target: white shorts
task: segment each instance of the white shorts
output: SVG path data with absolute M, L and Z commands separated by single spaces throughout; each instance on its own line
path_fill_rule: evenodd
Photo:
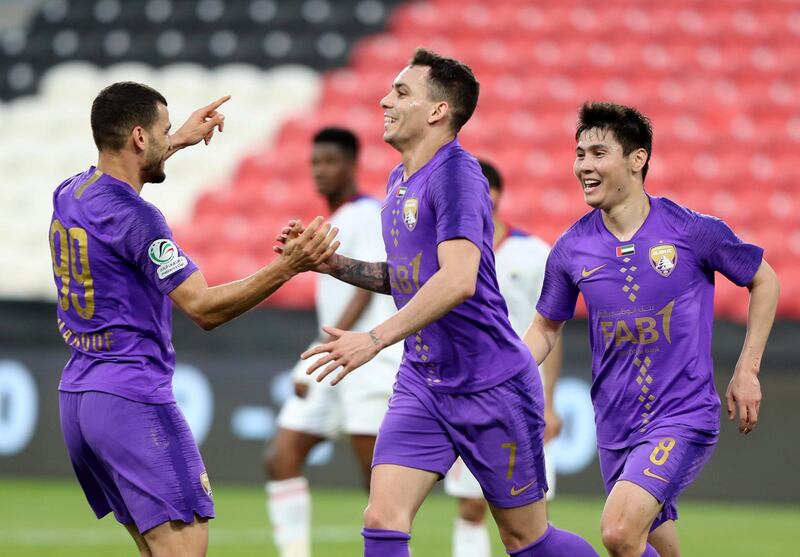
M 444 478 L 444 490 L 446 494 L 454 497 L 476 499 L 484 497 L 481 487 L 477 480 L 464 463 L 460 456 L 455 462 Z M 546 476 L 549 489 L 546 496 L 548 502 L 555 497 L 556 479 L 555 469 L 550 458 L 549 443 L 544 448 Z
M 309 391 L 305 398 L 300 398 L 293 394 L 286 402 L 278 415 L 277 421 L 278 427 L 335 440 L 340 434 L 353 435 L 376 435 L 388 406 L 388 400 L 391 395 L 397 369 L 396 362 L 377 358 L 348 375 L 335 388 L 329 384 L 336 372 L 332 374 L 321 383 L 314 381 L 309 382 Z M 297 364 L 304 370 L 310 365 L 310 361 L 302 361 Z

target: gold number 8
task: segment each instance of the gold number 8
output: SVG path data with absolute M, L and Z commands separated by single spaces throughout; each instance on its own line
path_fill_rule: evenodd
M 676 443 L 675 439 L 667 437 L 661 440 L 651 453 L 650 460 L 654 465 L 663 465 L 667 460 L 671 451 L 674 447 Z

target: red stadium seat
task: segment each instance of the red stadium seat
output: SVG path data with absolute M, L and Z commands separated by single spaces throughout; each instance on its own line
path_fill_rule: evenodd
M 504 174 L 506 186 L 501 213 L 514 224 L 552 241 L 587 210 L 572 172 L 576 111 L 586 100 L 605 100 L 637 106 L 652 118 L 655 131 L 653 157 L 646 187 L 655 195 L 666 194 L 696 210 L 725 218 L 741 235 L 763 245 L 781 273 L 800 284 L 800 228 L 797 224 L 800 197 L 792 176 L 800 143 L 799 78 L 800 9 L 788 2 L 765 3 L 682 0 L 657 4 L 634 1 L 600 4 L 577 0 L 558 2 L 434 0 L 401 4 L 393 11 L 388 32 L 364 38 L 352 47 L 349 67 L 327 72 L 318 109 L 283 126 L 273 148 L 243 157 L 231 185 L 199 199 L 191 227 L 181 233 L 189 247 L 202 251 L 221 240 L 203 231 L 213 218 L 229 223 L 226 239 L 248 252 L 243 268 L 264 257 L 264 234 L 294 215 L 308 218 L 325 209 L 313 189 L 308 171 L 309 139 L 321 125 L 336 124 L 355 129 L 363 143 L 359 180 L 363 190 L 382 198 L 388 172 L 398 161 L 397 153 L 381 141 L 382 113 L 378 103 L 417 45 L 424 45 L 469 62 L 482 84 L 478 109 L 459 137 L 474 154 L 493 160 Z M 742 320 L 747 296 L 721 279 L 718 294 L 718 314 Z M 309 307 L 314 284 L 299 280 L 278 291 L 273 303 Z M 781 314 L 800 317 L 800 291 L 790 297 L 782 294 Z M 231 263 L 211 262 L 231 270 Z

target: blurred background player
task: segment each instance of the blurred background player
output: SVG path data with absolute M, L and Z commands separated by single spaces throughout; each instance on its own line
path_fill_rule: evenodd
M 183 126 L 171 136 L 167 102 L 159 92 L 139 83 L 119 82 L 102 89 L 91 106 L 91 130 L 99 153 L 97 165 L 64 181 L 54 192 L 50 236 L 54 281 L 59 294 L 57 309 L 59 331 L 72 352 L 59 384 L 61 428 L 73 468 L 88 502 L 99 519 L 110 512 L 131 534 L 142 556 L 205 555 L 208 542 L 207 519 L 215 516 L 210 482 L 197 445 L 171 390 L 176 358 L 172 343 L 172 302 L 205 330 L 214 329 L 255 306 L 293 276 L 332 254 L 337 246 L 330 224 L 320 227 L 321 218 L 282 249 L 279 257 L 256 273 L 237 282 L 208 287 L 202 273 L 173 240 L 172 233 L 159 209 L 139 197 L 144 184 L 165 181 L 164 161 L 179 150 L 203 140 L 208 145 L 217 129 L 222 131 L 224 116 L 216 110 L 230 97 L 224 97 L 194 112 Z
M 531 312 L 535 306 L 541 292 L 549 246 L 541 239 L 513 227 L 499 217 L 499 206 L 502 195 L 503 179 L 496 167 L 487 161 L 479 160 L 480 167 L 489 184 L 489 191 L 493 206 L 495 264 L 499 288 L 508 308 L 509 319 L 516 334 L 521 337 L 529 324 Z M 490 538 L 484 519 L 487 506 L 479 483 L 459 457 L 444 479 L 444 492 L 458 498 L 458 517 L 455 522 L 453 537 L 453 557 L 488 557 L 490 553 Z M 545 421 L 544 448 L 546 475 L 548 487 L 547 500 L 551 500 L 555 496 L 556 472 L 548 451 L 549 441 L 559 433 L 562 423 L 552 408 L 553 388 L 560 373 L 563 359 L 562 344 L 560 340 L 540 367 L 545 395 Z
M 364 513 L 364 555 L 368 557 L 408 557 L 411 526 L 418 508 L 460 455 L 478 478 L 490 503 L 502 540 L 510 554 L 525 557 L 585 556 L 598 555 L 584 539 L 547 524 L 543 454 L 544 404 L 540 378 L 530 354 L 511 327 L 494 271 L 492 211 L 487 184 L 476 159 L 461 147 L 456 136 L 475 111 L 480 87 L 470 67 L 419 47 L 380 103 L 384 111 L 384 140 L 400 153 L 402 161 L 390 174 L 381 218 L 387 259 L 369 263 L 338 255 L 316 268 L 339 279 L 376 292 L 391 293 L 399 311 L 367 333 L 323 327 L 335 340 L 304 352 L 303 357 L 325 354 L 309 367 L 309 374 L 319 369 L 318 382 L 342 366 L 332 385 L 377 356 L 383 349 L 405 339 L 405 350 L 388 410 L 381 426 L 375 449 L 369 503 Z
M 761 394 L 758 372 L 777 306 L 779 287 L 777 277 L 758 246 L 742 242 L 722 220 L 687 209 L 665 198 L 651 196 L 643 189 L 652 150 L 652 128 L 649 120 L 634 108 L 608 103 L 585 104 L 579 113 L 574 171 L 588 205 L 594 209 L 565 232 L 555 244 L 547 262 L 544 285 L 535 317 L 524 338 L 537 361 L 544 359 L 560 334 L 564 321 L 573 317 L 578 294 L 582 292 L 589 312 L 589 336 L 593 357 L 593 397 L 601 470 L 608 495 L 601 521 L 603 543 L 613 557 L 678 557 L 680 553 L 675 522 L 677 518 L 676 498 L 697 478 L 714 451 L 719 433 L 720 402 L 714 384 L 711 351 L 715 271 L 750 291 L 746 338 L 725 398 L 730 420 L 739 412 L 739 431 L 747 434 L 757 425 Z
M 307 479 L 302 476 L 303 465 L 311 449 L 327 439 L 334 439 L 341 433 L 348 435 L 363 476 L 365 487 L 369 486 L 372 458 L 377 432 L 386 410 L 401 355 L 400 346 L 383 352 L 368 364 L 364 372 L 337 388 L 315 382 L 304 372 L 309 365 L 301 360 L 293 371 L 294 393 L 284 405 L 278 417 L 279 428 L 267 451 L 265 466 L 269 480 L 266 485 L 268 513 L 273 527 L 273 539 L 282 557 L 307 557 L 310 553 L 311 502 Z M 324 197 L 331 212 L 330 222 L 336 225 L 348 256 L 366 260 L 380 260 L 386 257 L 380 229 L 380 203 L 374 198 L 360 194 L 356 182 L 359 145 L 356 136 L 348 130 L 337 128 L 324 128 L 313 137 L 311 169 L 317 192 Z M 322 273 L 317 279 L 316 306 L 319 325 L 329 325 L 348 330 L 366 331 L 388 318 L 395 310 L 391 297 L 377 294 L 350 285 Z

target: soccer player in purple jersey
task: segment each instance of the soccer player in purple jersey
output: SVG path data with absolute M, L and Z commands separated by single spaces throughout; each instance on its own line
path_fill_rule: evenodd
M 369 502 L 363 518 L 366 557 L 408 557 L 411 522 L 428 493 L 449 469 L 459 455 L 480 482 L 508 552 L 518 556 L 597 556 L 585 539 L 547 524 L 544 494 L 547 489 L 543 458 L 544 400 L 537 365 L 510 325 L 506 305 L 500 294 L 494 268 L 492 207 L 486 180 L 476 159 L 460 146 L 456 135 L 475 110 L 480 86 L 469 68 L 460 62 L 419 48 L 405 69 L 399 73 L 381 104 L 384 110 L 384 140 L 401 153 L 402 161 L 390 175 L 382 211 L 383 234 L 388 261 L 369 263 L 336 255 L 316 269 L 363 288 L 393 296 L 399 311 L 369 332 L 353 332 L 323 327 L 335 340 L 307 351 L 303 357 L 325 354 L 309 367 L 309 374 L 321 368 L 318 381 L 342 366 L 333 384 L 376 356 L 384 348 L 405 339 L 405 351 L 387 413 L 379 431 L 374 455 Z
M 652 130 L 649 120 L 633 108 L 605 103 L 585 104 L 579 113 L 574 171 L 591 210 L 556 241 L 548 260 L 543 288 L 535 317 L 524 338 L 537 362 L 545 358 L 559 336 L 564 321 L 573 317 L 577 295 L 582 292 L 589 311 L 589 339 L 593 356 L 593 396 L 601 470 L 608 494 L 601 521 L 603 543 L 613 557 L 676 557 L 680 554 L 676 527 L 676 497 L 696 479 L 713 452 L 718 437 L 720 402 L 714 386 L 711 347 L 715 271 L 750 291 L 747 332 L 743 348 L 726 394 L 728 417 L 733 420 L 738 410 L 740 433 L 750 433 L 757 423 L 761 394 L 758 376 L 760 364 L 777 306 L 779 286 L 775 272 L 763 258 L 763 249 L 741 241 L 722 220 L 689 210 L 665 198 L 651 196 L 643 189 L 652 147 Z
M 216 110 L 229 98 L 224 97 L 194 112 L 183 126 L 171 136 L 167 102 L 161 94 L 142 84 L 124 82 L 111 85 L 100 92 L 91 106 L 91 128 L 99 153 L 97 165 L 64 181 L 54 192 L 50 239 L 55 284 L 58 291 L 58 329 L 72 352 L 59 384 L 61 425 L 69 456 L 89 504 L 99 518 L 111 512 L 128 529 L 142 556 L 205 555 L 208 540 L 207 519 L 215 516 L 209 479 L 189 427 L 176 405 L 171 386 L 175 356 L 171 340 L 172 302 L 207 331 L 225 323 L 257 305 L 293 276 L 328 258 L 339 245 L 333 239 L 337 231 L 317 218 L 305 232 L 284 245 L 278 258 L 248 278 L 210 288 L 198 268 L 176 244 L 161 211 L 140 197 L 142 185 L 165 180 L 164 163 L 176 151 L 204 140 L 208 145 L 216 130 L 222 131 L 224 116 Z

